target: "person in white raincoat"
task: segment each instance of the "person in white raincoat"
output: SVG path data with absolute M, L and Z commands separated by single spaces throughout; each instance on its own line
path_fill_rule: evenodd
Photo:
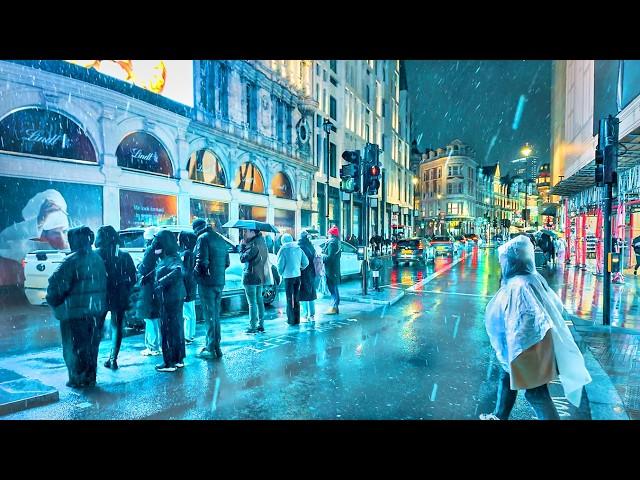
M 534 260 L 534 248 L 528 237 L 520 235 L 501 246 L 498 250 L 502 273 L 501 287 L 487 306 L 485 314 L 485 327 L 502 369 L 494 413 L 480 415 L 480 419 L 507 420 L 516 400 L 518 390 L 526 390 L 525 397 L 531 405 L 539 419 L 560 419 L 546 385 L 557 377 L 562 384 L 566 398 L 575 406 L 579 406 L 583 387 L 591 381 L 581 353 L 564 321 L 563 314 L 564 308 L 560 299 L 536 270 Z

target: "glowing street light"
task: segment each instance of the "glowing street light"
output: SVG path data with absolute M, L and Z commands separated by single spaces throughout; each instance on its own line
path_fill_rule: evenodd
M 522 147 L 521 152 L 521 154 L 525 157 L 526 157 L 530 156 L 533 152 L 533 150 L 531 146 L 527 143 Z

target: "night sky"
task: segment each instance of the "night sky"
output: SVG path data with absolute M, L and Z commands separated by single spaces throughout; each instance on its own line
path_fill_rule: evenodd
M 439 60 L 417 61 L 406 61 L 407 76 L 413 119 L 412 139 L 419 140 L 419 149 L 444 147 L 448 143 L 457 138 L 475 149 L 477 159 L 481 165 L 500 163 L 501 173 L 506 174 L 510 168 L 510 160 L 520 157 L 519 150 L 527 141 L 533 145 L 541 162 L 549 162 L 551 78 L 551 61 L 462 60 L 458 61 Z M 520 110 L 519 121 L 514 125 L 517 110 Z

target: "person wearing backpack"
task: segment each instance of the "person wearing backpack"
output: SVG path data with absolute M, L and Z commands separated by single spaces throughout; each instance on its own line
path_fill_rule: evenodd
M 323 260 L 326 271 L 326 278 L 327 286 L 332 296 L 333 302 L 333 306 L 325 313 L 330 315 L 339 313 L 340 294 L 338 286 L 341 279 L 340 265 L 341 251 L 341 246 L 339 236 L 339 230 L 336 226 L 332 226 L 328 231 L 330 238 L 323 248 Z
M 301 233 L 301 237 L 298 243 L 309 262 L 308 266 L 301 271 L 301 283 L 299 297 L 302 307 L 302 315 L 306 318 L 308 322 L 315 322 L 315 301 L 317 297 L 316 290 L 316 280 L 320 274 L 316 269 L 317 258 L 322 266 L 322 258 L 317 255 L 314 246 L 309 239 L 309 234 L 306 230 Z

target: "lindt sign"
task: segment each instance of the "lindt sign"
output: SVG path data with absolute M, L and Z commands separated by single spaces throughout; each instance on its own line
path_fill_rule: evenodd
M 26 131 L 26 135 L 22 136 L 22 141 L 33 142 L 37 142 L 46 145 L 51 146 L 55 146 L 59 141 L 63 149 L 68 147 L 68 138 L 66 134 L 59 134 L 49 135 L 45 134 L 44 130 L 28 129 Z
M 150 152 L 145 154 L 143 150 L 139 148 L 131 148 L 131 159 L 140 161 L 151 162 L 157 164 L 158 162 L 158 154 L 155 152 Z

